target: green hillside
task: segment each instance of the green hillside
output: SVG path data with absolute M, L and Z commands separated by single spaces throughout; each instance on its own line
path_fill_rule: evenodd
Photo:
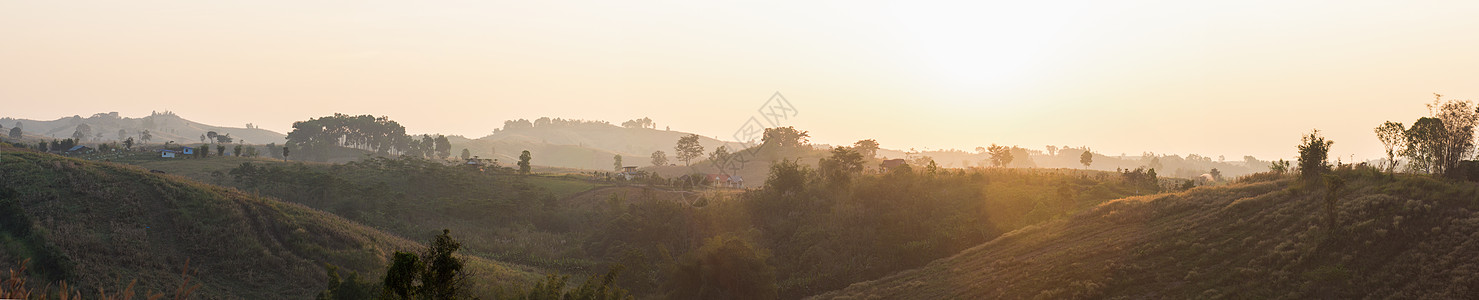
M 38 280 L 64 280 L 83 291 L 120 290 L 131 280 L 138 279 L 141 290 L 171 290 L 181 282 L 179 271 L 189 262 L 194 282 L 203 284 L 197 295 L 209 298 L 268 299 L 301 299 L 311 297 L 326 286 L 325 262 L 377 279 L 394 251 L 418 251 L 424 247 L 415 242 L 366 227 L 325 212 L 232 189 L 202 184 L 171 174 L 153 174 L 143 168 L 111 163 L 94 162 L 9 148 L 0 152 L 0 212 L 6 225 L 0 233 L 0 269 L 15 268 L 21 260 L 30 258 Z M 473 290 L 490 291 L 494 284 L 533 282 L 540 272 L 527 267 L 499 263 L 477 257 L 468 257 L 470 269 L 476 274 Z
M 1073 217 L 1023 229 L 923 267 L 816 296 L 822 299 L 1032 299 L 1139 298 L 1205 299 L 1410 298 L 1454 299 L 1478 296 L 1479 244 L 1472 243 L 1479 227 L 1479 187 L 1469 182 L 1445 182 L 1421 175 L 1385 175 L 1370 169 L 1336 171 L 1348 184 L 1336 193 L 1338 218 L 1334 232 L 1324 226 L 1325 187 L 1303 188 L 1295 180 L 1282 178 L 1218 187 L 1205 187 L 1177 193 L 1132 197 L 1105 203 Z

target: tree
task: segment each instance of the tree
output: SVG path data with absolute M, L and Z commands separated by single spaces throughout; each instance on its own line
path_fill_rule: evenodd
M 1417 120 L 1409 129 L 1403 133 L 1408 147 L 1403 152 L 1403 156 L 1408 158 L 1407 170 L 1416 172 L 1437 173 L 1437 162 L 1443 147 L 1446 130 L 1441 120 L 1429 117 L 1425 117 Z
M 422 286 L 421 293 L 424 297 L 431 299 L 452 299 L 461 293 L 466 281 L 466 273 L 462 272 L 465 264 L 463 259 L 455 256 L 455 252 L 460 249 L 461 243 L 450 237 L 450 230 L 444 229 L 443 233 L 435 237 L 422 257 L 425 267 L 421 277 Z
M 463 149 L 462 149 L 460 157 L 464 160 L 472 159 L 471 158 L 471 154 L 469 150 L 465 148 Z
M 880 147 L 876 140 L 870 139 L 866 139 L 864 140 L 860 140 L 854 143 L 853 149 L 865 159 L 872 159 L 876 157 L 876 154 Z
M 1388 121 L 1374 129 L 1379 141 L 1383 144 L 1387 160 L 1387 166 L 1385 169 L 1389 172 L 1393 171 L 1397 163 L 1396 158 L 1400 150 L 1406 148 L 1405 127 L 1402 123 Z
M 424 272 L 425 267 L 416 254 L 406 252 L 396 251 L 393 255 L 391 264 L 387 267 L 386 274 L 382 281 L 382 299 L 412 299 L 418 287 L 417 280 L 420 274 Z
M 209 140 L 213 141 L 217 139 L 218 133 L 214 131 L 208 131 L 205 135 Z
M 220 144 L 218 144 L 216 145 L 217 151 L 217 156 L 224 156 L 225 146 Z
M 338 268 L 332 265 L 324 264 L 326 272 L 329 277 L 327 289 L 319 293 L 316 299 L 321 300 L 344 300 L 369 299 L 374 295 L 373 292 L 375 288 L 374 284 L 366 282 L 357 272 L 351 271 L 347 279 L 341 280 L 339 275 Z
M 1092 164 L 1093 160 L 1093 153 L 1086 148 L 1080 156 L 1080 163 L 1084 165 L 1086 169 Z
M 677 265 L 671 280 L 666 284 L 667 298 L 674 299 L 774 299 L 779 297 L 774 268 L 766 264 L 768 254 L 743 239 L 727 234 L 708 239 L 700 249 L 688 254 Z
M 997 144 L 993 144 L 986 149 L 989 154 L 990 152 L 992 164 L 997 167 L 1004 167 L 1014 159 L 1010 147 L 995 145 Z
M 697 158 L 704 153 L 704 148 L 699 143 L 700 136 L 696 134 L 692 134 L 680 138 L 675 147 L 675 152 L 677 153 L 679 160 L 685 161 L 685 165 L 689 165 L 692 159 Z
M 652 153 L 651 158 L 651 163 L 655 166 L 664 166 L 668 164 L 668 161 L 665 153 L 659 150 Z
M 207 137 L 205 134 L 201 134 L 199 138 L 201 143 L 207 143 Z
M 223 135 L 216 135 L 214 139 L 219 143 L 231 143 L 235 140 L 229 135 L 231 134 L 227 134 Z
M 818 166 L 821 173 L 826 177 L 829 182 L 838 183 L 848 183 L 853 175 L 862 172 L 863 166 L 864 156 L 860 153 L 851 148 L 838 146 L 831 151 L 831 156 L 823 159 L 819 161 Z
M 1271 162 L 1269 168 L 1269 170 L 1277 174 L 1282 174 L 1288 172 L 1291 164 L 1290 162 L 1282 159 Z
M 415 253 L 396 251 L 383 279 L 381 299 L 454 299 L 461 293 L 466 281 L 467 274 L 462 271 L 465 265 L 464 259 L 455 256 L 455 252 L 460 249 L 461 244 L 450 236 L 450 230 L 444 229 L 443 233 L 433 238 L 424 252 L 418 257 Z
M 83 141 L 86 138 L 92 135 L 90 127 L 84 123 L 78 125 L 72 136 L 73 139 L 79 142 Z
M 12 127 L 9 132 L 9 137 L 13 139 L 20 139 L 23 137 L 23 133 L 22 128 L 17 126 L 18 127 Z
M 622 157 L 620 154 L 616 154 L 613 158 L 613 170 L 619 171 L 623 169 L 624 166 L 622 161 Z
M 531 170 L 531 166 L 530 162 L 532 158 L 531 152 L 527 150 L 523 150 L 519 157 L 519 161 L 517 164 L 519 168 L 519 173 L 524 174 L 530 174 Z
M 140 139 L 143 144 L 147 144 L 152 138 L 152 134 L 151 134 L 150 130 L 142 130 L 140 134 Z
M 282 152 L 281 152 L 284 159 L 286 161 L 289 156 L 289 149 L 290 147 L 286 145 L 285 144 L 282 148 Z
M 434 141 L 436 156 L 444 160 L 450 156 L 452 147 L 447 137 L 438 134 Z
M 1320 135 L 1319 131 L 1315 129 L 1308 134 L 1302 137 L 1302 143 L 1297 147 L 1299 153 L 1298 164 L 1300 173 L 1303 178 L 1312 182 L 1320 179 L 1322 174 L 1329 171 L 1330 167 L 1327 158 L 1329 150 L 1333 142 Z
M 800 131 L 790 126 L 785 127 L 771 128 L 765 128 L 762 138 L 763 144 L 779 146 L 784 148 L 797 147 L 804 145 L 808 142 L 809 134 L 805 131 Z
M 1047 145 L 1045 148 L 1049 154 L 1049 156 L 1056 156 L 1056 153 L 1058 149 L 1058 147 L 1053 145 Z
M 710 154 L 709 158 L 710 162 L 717 163 L 723 162 L 729 159 L 730 154 L 726 146 L 722 145 L 715 148 L 715 150 Z
M 1222 181 L 1222 173 L 1216 168 L 1212 168 L 1209 173 L 1212 177 L 1214 181 L 1218 181 L 1218 182 Z
M 126 150 L 131 150 L 132 147 L 134 143 L 134 139 L 131 137 L 129 137 L 124 140 L 123 145 L 124 145 Z
M 234 146 L 233 151 L 233 156 L 238 156 L 238 157 L 242 156 L 242 145 L 238 144 Z
M 1434 140 L 1441 142 L 1435 146 L 1437 156 L 1434 161 L 1438 173 L 1451 177 L 1456 177 L 1459 172 L 1451 172 L 1463 159 L 1471 156 L 1474 149 L 1474 139 L 1475 129 L 1479 124 L 1479 111 L 1471 101 L 1450 100 L 1444 101 L 1439 94 L 1435 94 L 1434 103 L 1428 105 L 1431 114 L 1442 122 L 1443 126 L 1442 137 Z

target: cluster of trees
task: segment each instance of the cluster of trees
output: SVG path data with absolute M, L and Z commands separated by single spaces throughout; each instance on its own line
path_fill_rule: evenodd
M 1387 162 L 1386 168 L 1389 172 L 1396 169 L 1398 156 L 1405 159 L 1407 172 L 1437 174 L 1454 177 L 1461 173 L 1456 169 L 1464 159 L 1473 157 L 1475 127 L 1479 125 L 1479 108 L 1469 101 L 1446 100 L 1436 93 L 1434 102 L 1427 105 L 1431 116 L 1419 118 L 1409 127 L 1405 127 L 1403 123 L 1387 121 L 1374 129 L 1379 140 L 1384 146 Z M 1300 167 L 1305 167 L 1302 161 Z
M 621 125 L 626 128 L 638 128 L 655 129 L 655 123 L 650 118 L 644 117 L 644 118 L 625 121 Z
M 307 159 L 321 159 L 335 147 L 345 147 L 373 151 L 382 155 L 406 155 L 420 157 L 437 157 L 443 159 L 450 157 L 452 147 L 445 136 L 423 135 L 419 138 L 405 134 L 405 128 L 398 123 L 385 117 L 376 117 L 369 115 L 354 116 L 336 113 L 336 115 L 296 122 L 287 137 L 287 144 Z
M 608 121 L 591 120 L 569 119 L 542 117 L 531 121 L 526 119 L 506 120 L 501 130 L 507 130 L 530 129 L 538 127 L 553 126 L 568 126 L 591 125 L 611 125 Z M 648 118 L 648 123 L 652 122 Z M 500 130 L 495 129 L 495 133 Z
M 10 129 L 8 134 L 11 139 L 19 139 L 23 138 L 22 123 L 16 122 L 14 126 Z

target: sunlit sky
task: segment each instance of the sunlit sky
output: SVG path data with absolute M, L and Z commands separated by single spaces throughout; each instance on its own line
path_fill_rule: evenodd
M 810 131 L 814 142 L 840 144 L 873 137 L 888 149 L 969 149 L 994 143 L 1041 149 L 1045 145 L 1087 146 L 1110 155 L 1139 152 L 1289 158 L 1301 134 L 1317 127 L 1336 142 L 1331 156 L 1376 158 L 1381 150 L 1371 129 L 1387 119 L 1409 123 L 1425 114 L 1435 92 L 1455 99 L 1479 98 L 1479 1 L 1270 1 L 1064 2 L 1030 1 L 945 3 L 832 1 L 587 1 L 297 1 L 6 1 L 0 7 L 0 116 L 41 119 L 115 111 L 136 118 L 163 109 L 203 123 L 234 126 L 250 123 L 284 133 L 294 121 L 336 113 L 387 115 L 416 132 L 485 136 L 507 119 L 545 116 L 613 121 L 650 117 L 661 127 L 727 138 L 772 94 L 780 91 L 800 112 L 786 124 Z

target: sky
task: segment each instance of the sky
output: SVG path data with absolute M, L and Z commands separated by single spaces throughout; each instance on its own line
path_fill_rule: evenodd
M 961 1 L 957 2 L 789 1 L 143 1 L 0 1 L 0 116 L 44 120 L 114 111 L 134 118 L 167 109 L 193 121 L 228 126 L 250 124 L 286 133 L 292 122 L 337 113 L 387 115 L 412 132 L 484 137 L 505 120 L 543 116 L 612 121 L 650 117 L 660 126 L 728 139 L 771 95 L 780 92 L 798 111 L 784 123 L 810 132 L 814 143 L 845 144 L 870 137 L 889 149 L 963 149 L 999 144 L 1041 149 L 1046 145 L 1086 146 L 1108 155 L 1151 153 L 1292 159 L 1301 134 L 1317 128 L 1334 141 L 1331 157 L 1377 158 L 1382 149 L 1371 130 L 1385 120 L 1410 123 L 1425 114 L 1436 93 L 1451 99 L 1479 99 L 1479 1 L 1083 1 Z

